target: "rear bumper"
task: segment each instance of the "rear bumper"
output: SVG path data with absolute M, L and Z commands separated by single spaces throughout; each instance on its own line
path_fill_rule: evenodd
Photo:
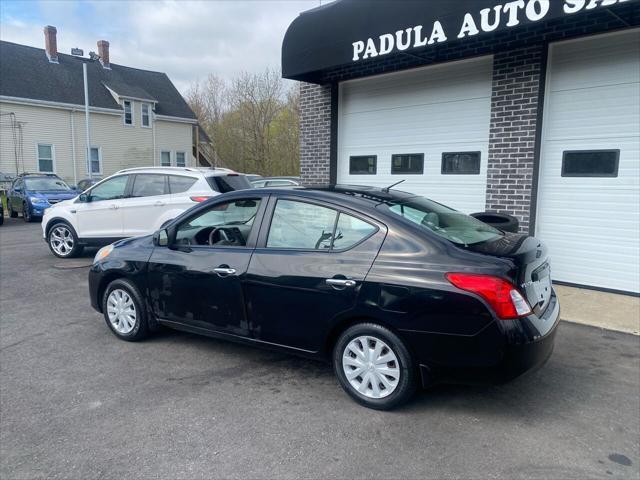
M 423 334 L 430 338 L 419 339 L 420 344 L 428 343 L 435 350 L 418 354 L 423 385 L 427 386 L 434 383 L 497 384 L 509 381 L 525 373 L 535 370 L 545 364 L 553 352 L 557 327 L 560 315 L 560 308 L 557 297 L 554 293 L 548 307 L 542 316 L 531 316 L 521 319 L 505 321 L 497 320 L 477 335 L 471 336 L 446 336 Z M 410 342 L 416 352 L 416 339 Z

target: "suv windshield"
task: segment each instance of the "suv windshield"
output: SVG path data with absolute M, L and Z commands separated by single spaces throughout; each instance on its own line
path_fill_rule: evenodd
M 27 189 L 31 191 L 70 191 L 70 188 L 65 182 L 58 178 L 52 177 L 36 177 L 32 178 L 25 178 L 25 184 Z
M 502 232 L 472 217 L 435 202 L 422 197 L 413 197 L 409 199 L 397 202 L 391 201 L 384 201 L 389 211 L 439 235 L 456 244 L 467 246 L 497 239 L 503 236 Z

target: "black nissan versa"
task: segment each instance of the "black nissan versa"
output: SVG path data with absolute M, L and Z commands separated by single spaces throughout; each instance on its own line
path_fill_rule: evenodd
M 320 188 L 266 189 L 233 192 L 216 197 L 187 211 L 154 235 L 119 241 L 98 251 L 89 276 L 91 303 L 100 312 L 115 335 L 124 340 L 140 340 L 160 325 L 274 348 L 311 357 L 331 359 L 341 386 L 357 401 L 370 408 L 389 409 L 407 400 L 418 386 L 440 381 L 470 382 L 505 381 L 544 363 L 552 351 L 560 306 L 551 285 L 547 249 L 537 238 L 501 232 L 475 219 L 427 199 L 394 190 L 354 186 L 337 186 Z

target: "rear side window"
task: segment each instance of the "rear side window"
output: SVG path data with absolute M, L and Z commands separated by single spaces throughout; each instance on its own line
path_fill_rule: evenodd
M 391 174 L 422 174 L 424 171 L 424 154 L 397 154 L 392 156 Z
M 336 250 L 348 249 L 365 239 L 375 232 L 378 228 L 364 221 L 349 215 L 342 213 L 340 213 L 333 242 L 333 249 Z
M 197 180 L 196 178 L 192 177 L 173 175 L 169 175 L 169 181 L 170 193 L 181 193 L 186 191 L 190 189 Z
M 336 222 L 338 212 L 332 209 L 308 203 L 288 200 L 278 200 L 273 216 L 267 242 L 267 248 L 306 249 L 304 250 L 329 250 Z
M 618 177 L 619 150 L 586 150 L 584 151 L 567 151 L 563 152 L 562 171 L 562 177 Z
M 235 175 L 217 176 L 211 176 L 207 177 L 207 181 L 213 190 L 222 193 L 238 190 L 249 189 L 253 187 L 244 175 Z
M 167 193 L 166 184 L 166 175 L 150 174 L 140 174 L 135 176 L 134 183 L 131 194 L 132 197 L 142 197 L 163 195 Z

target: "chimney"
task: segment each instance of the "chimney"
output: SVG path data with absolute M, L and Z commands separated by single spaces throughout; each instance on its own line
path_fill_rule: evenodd
M 45 48 L 47 57 L 50 63 L 58 63 L 57 38 L 57 29 L 53 26 L 48 25 L 44 27 L 45 43 Z
M 110 69 L 109 52 L 109 42 L 105 40 L 99 40 L 97 43 L 98 50 L 98 54 L 100 58 L 100 62 L 105 69 Z

